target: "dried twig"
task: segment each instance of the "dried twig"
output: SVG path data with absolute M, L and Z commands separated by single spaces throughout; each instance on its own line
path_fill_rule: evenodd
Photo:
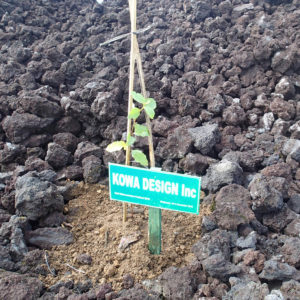
M 87 273 L 83 271 L 74 267 L 67 263 L 65 265 L 77 272 L 85 274 Z
M 56 275 L 54 271 L 52 270 L 54 269 L 51 269 L 49 264 L 48 261 L 47 253 L 48 252 L 44 251 L 45 257 L 45 261 L 48 269 L 52 276 L 56 277 Z
M 105 247 L 107 247 L 108 243 L 108 230 L 106 230 L 105 233 Z
M 125 33 L 127 34 L 123 34 L 109 40 L 104 42 L 99 45 L 100 47 L 106 45 L 110 44 L 111 43 L 127 37 L 131 35 L 131 33 Z M 134 32 L 134 34 L 138 34 L 143 33 L 147 31 L 152 28 L 153 25 L 151 25 L 143 29 L 137 30 L 139 31 Z

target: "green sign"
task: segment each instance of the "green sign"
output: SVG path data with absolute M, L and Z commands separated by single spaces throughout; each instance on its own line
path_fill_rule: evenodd
M 109 164 L 109 172 L 110 194 L 111 199 L 114 200 L 142 205 L 159 208 L 195 214 L 199 214 L 200 191 L 201 179 L 198 177 L 172 173 L 139 168 L 115 164 Z

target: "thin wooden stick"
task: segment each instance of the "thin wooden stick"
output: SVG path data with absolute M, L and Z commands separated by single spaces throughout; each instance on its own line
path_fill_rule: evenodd
M 47 252 L 46 251 L 44 252 L 45 260 L 46 264 L 48 269 L 51 274 L 51 275 L 55 277 L 56 276 L 55 272 L 51 269 L 49 263 L 48 264 Z
M 85 274 L 87 273 L 83 271 L 74 267 L 67 263 L 65 265 L 77 272 Z
M 151 168 L 155 167 L 155 158 L 154 153 L 153 138 L 151 124 L 149 116 L 146 113 L 146 122 L 149 133 L 148 139 L 149 149 L 150 166 Z M 142 93 L 145 98 L 147 98 L 146 85 L 145 87 L 144 73 L 143 71 L 141 58 L 138 46 L 138 42 L 136 40 L 137 47 L 136 51 L 137 53 L 136 55 L 138 72 L 139 76 Z
M 136 30 L 136 8 L 137 4 L 136 0 L 129 0 L 130 15 L 131 21 L 131 45 L 130 58 L 129 81 L 129 85 L 128 108 L 128 115 L 129 113 L 133 107 L 133 103 L 132 92 L 134 88 L 134 75 L 135 63 L 136 55 L 135 51 L 136 49 L 135 42 L 137 41 L 134 33 Z M 125 164 L 130 166 L 131 149 L 132 148 L 128 145 L 126 152 L 126 157 Z M 128 118 L 127 123 L 127 135 L 131 135 L 132 131 L 132 120 Z M 127 220 L 127 205 L 124 201 L 123 206 L 123 222 L 124 224 Z

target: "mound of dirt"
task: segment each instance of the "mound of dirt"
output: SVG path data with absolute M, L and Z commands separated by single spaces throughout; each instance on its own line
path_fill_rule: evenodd
M 129 209 L 129 217 L 126 223 L 122 223 L 122 203 L 110 200 L 107 186 L 95 184 L 96 185 L 82 185 L 80 190 L 82 194 L 67 204 L 65 208 L 67 219 L 65 226 L 69 227 L 74 236 L 75 240 L 71 245 L 58 246 L 49 251 L 49 265 L 56 270 L 56 278 L 50 274 L 46 277 L 39 277 L 46 285 L 50 286 L 60 281 L 84 281 L 90 279 L 94 284 L 98 283 L 111 282 L 114 290 L 121 290 L 124 275 L 129 274 L 138 282 L 147 279 L 157 277 L 169 266 L 184 266 L 194 258 L 190 251 L 192 245 L 200 238 L 202 215 L 211 213 L 209 207 L 203 208 L 200 215 L 195 215 L 163 210 L 162 215 L 162 251 L 160 255 L 153 255 L 148 252 L 148 224 L 147 207 L 133 206 Z M 134 237 L 137 241 L 131 244 L 123 250 L 118 247 L 123 237 Z M 87 257 L 85 260 L 79 257 Z

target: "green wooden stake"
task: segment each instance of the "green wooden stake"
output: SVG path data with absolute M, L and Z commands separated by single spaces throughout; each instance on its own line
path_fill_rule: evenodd
M 148 210 L 149 214 L 148 219 L 148 228 L 149 240 L 148 247 L 151 254 L 160 254 L 161 252 L 161 209 L 157 208 L 153 208 L 151 206 Z

